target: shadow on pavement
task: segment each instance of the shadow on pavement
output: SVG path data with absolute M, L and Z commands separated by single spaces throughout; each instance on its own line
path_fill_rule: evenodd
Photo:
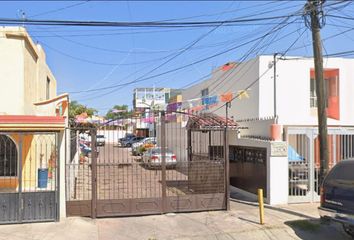
M 261 223 L 252 220 L 241 217 L 238 217 L 240 220 L 248 222 L 254 224 L 258 225 Z
M 257 206 L 258 208 L 258 202 L 256 197 L 253 197 L 240 191 L 234 188 L 232 188 L 232 190 L 230 192 L 230 201 L 238 202 L 239 203 L 246 204 L 252 206 Z M 264 207 L 267 209 L 269 209 L 292 215 L 303 218 L 312 219 L 317 219 L 312 216 L 308 215 L 307 215 L 303 213 L 292 210 L 279 207 L 272 206 L 265 204 L 264 203 Z
M 342 239 L 340 240 L 352 239 L 343 232 L 340 225 L 336 224 L 325 223 L 321 223 L 319 219 L 312 220 L 308 220 L 304 220 L 288 221 L 284 223 L 290 227 L 299 238 L 305 240 L 312 240 L 316 239 L 325 240 L 333 240 L 331 239 L 337 240 Z

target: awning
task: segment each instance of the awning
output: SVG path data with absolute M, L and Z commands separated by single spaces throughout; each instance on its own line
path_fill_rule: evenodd
M 65 122 L 65 117 L 61 116 L 44 116 L 22 115 L 0 115 L 0 130 L 9 130 L 13 131 L 22 130 L 62 130 L 66 127 Z

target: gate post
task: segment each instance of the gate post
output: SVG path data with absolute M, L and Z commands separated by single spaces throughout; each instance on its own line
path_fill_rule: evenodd
M 230 195 L 229 184 L 230 186 L 229 171 L 229 149 L 228 130 L 228 109 L 230 106 L 230 102 L 227 102 L 226 105 L 226 116 L 224 132 L 224 165 L 225 175 L 224 173 L 225 181 L 225 196 L 226 206 L 226 210 L 230 210 L 230 204 L 229 199 Z
M 225 196 L 226 206 L 226 210 L 230 210 L 230 206 L 229 197 L 230 196 L 229 185 L 230 180 L 229 177 L 229 149 L 228 134 L 228 130 L 227 125 L 224 130 L 224 167 L 225 189 Z
M 91 216 L 94 220 L 96 218 L 97 214 L 96 208 L 97 204 L 97 156 L 96 137 L 97 131 L 96 129 L 92 129 L 90 130 L 91 136 L 91 160 L 92 158 L 91 167 L 91 194 L 92 192 L 91 199 Z
M 18 222 L 21 223 L 22 223 L 23 217 L 23 208 L 24 206 L 22 194 L 22 178 L 23 160 L 23 133 L 19 133 L 19 137 L 18 164 L 18 202 L 19 206 L 18 207 Z
M 311 204 L 312 203 L 315 201 L 315 195 L 316 191 L 315 186 L 315 182 L 316 178 L 315 174 L 315 143 L 316 135 L 312 130 L 310 137 L 309 135 L 309 139 L 310 139 L 308 148 L 310 153 L 310 156 L 309 161 L 310 159 L 308 170 L 309 168 L 308 178 L 310 182 L 309 186 L 310 192 L 309 190 Z M 317 176 L 317 184 L 319 183 L 319 179 Z
M 61 200 L 60 202 L 61 191 L 61 187 L 62 187 L 60 183 L 61 179 L 61 166 L 59 166 L 63 163 L 60 161 L 61 157 L 61 149 L 60 149 L 63 143 L 63 140 L 65 143 L 63 144 L 66 144 L 66 129 L 65 129 L 61 137 L 61 142 L 59 145 L 59 132 L 54 133 L 55 135 L 55 139 L 56 157 L 54 166 L 56 166 L 55 169 L 56 178 L 55 183 L 55 192 L 56 212 L 56 217 L 55 221 L 59 222 L 60 218 L 60 206 Z M 66 159 L 66 155 L 65 158 L 63 159 Z
M 162 171 L 161 175 L 162 179 L 161 178 L 162 186 L 162 213 L 165 213 L 166 211 L 166 132 L 165 115 L 165 111 L 162 111 L 161 114 L 161 138 L 161 154 L 162 160 L 161 171 Z

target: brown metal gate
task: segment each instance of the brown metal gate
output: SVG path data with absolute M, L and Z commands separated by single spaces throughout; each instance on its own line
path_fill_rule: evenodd
M 100 217 L 157 214 L 171 212 L 182 212 L 226 209 L 228 200 L 226 188 L 227 182 L 225 177 L 228 169 L 225 159 L 228 154 L 223 154 L 225 146 L 225 131 L 224 127 L 209 129 L 195 129 L 190 127 L 190 118 L 184 114 L 176 113 L 155 112 L 152 116 L 123 118 L 99 124 L 96 128 L 76 128 L 68 129 L 71 133 L 71 154 L 66 161 L 67 216 L 83 216 Z M 136 144 L 143 137 L 132 137 L 134 133 L 142 132 L 143 128 L 150 134 L 143 142 Z
M 10 131 L 8 132 L 0 132 L 0 224 L 36 222 L 57 221 L 59 216 L 59 167 L 58 132 Z

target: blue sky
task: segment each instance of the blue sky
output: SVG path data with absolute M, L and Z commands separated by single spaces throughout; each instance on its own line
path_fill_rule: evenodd
M 142 76 L 168 59 L 168 56 L 174 56 L 181 49 L 213 28 L 163 29 L 130 29 L 87 27 L 65 27 L 27 26 L 28 30 L 35 41 L 43 45 L 47 54 L 47 61 L 56 77 L 58 84 L 58 92 L 69 92 L 93 89 L 132 81 Z M 28 19 L 119 21 L 150 21 L 187 18 L 179 21 L 213 21 L 244 17 L 248 18 L 287 15 L 300 9 L 306 1 L 289 1 L 285 2 L 267 1 L 225 1 L 167 2 L 159 1 L 155 2 L 111 1 L 53 1 L 49 2 L 41 1 L 10 1 L 0 3 L 0 18 L 20 18 L 22 11 Z M 252 46 L 252 43 L 235 50 L 176 72 L 121 88 L 110 90 L 77 94 L 70 94 L 71 98 L 91 107 L 98 109 L 101 114 L 105 114 L 109 108 L 116 104 L 132 104 L 132 90 L 136 87 L 165 87 L 180 88 L 210 73 L 213 68 L 229 61 L 239 61 Z M 199 42 L 191 49 L 185 52 L 172 61 L 150 74 L 154 75 L 198 60 L 260 36 L 270 30 L 275 25 L 267 24 L 265 25 L 249 25 L 226 27 L 221 26 Z M 297 21 L 282 30 L 277 37 L 283 39 L 273 42 L 268 47 L 250 54 L 247 58 L 251 58 L 258 54 L 271 54 L 284 51 L 301 35 L 299 39 L 287 55 L 312 55 L 311 35 L 304 25 L 303 20 L 300 16 Z M 323 39 L 348 30 L 345 34 L 341 34 L 324 41 L 325 51 L 329 53 L 353 50 L 354 32 L 350 29 L 353 25 L 354 21 L 326 17 L 326 25 L 322 31 Z M 342 9 L 329 9 L 331 14 L 339 16 L 345 14 L 354 16 L 354 5 L 349 5 Z M 281 20 L 273 20 L 274 24 Z

